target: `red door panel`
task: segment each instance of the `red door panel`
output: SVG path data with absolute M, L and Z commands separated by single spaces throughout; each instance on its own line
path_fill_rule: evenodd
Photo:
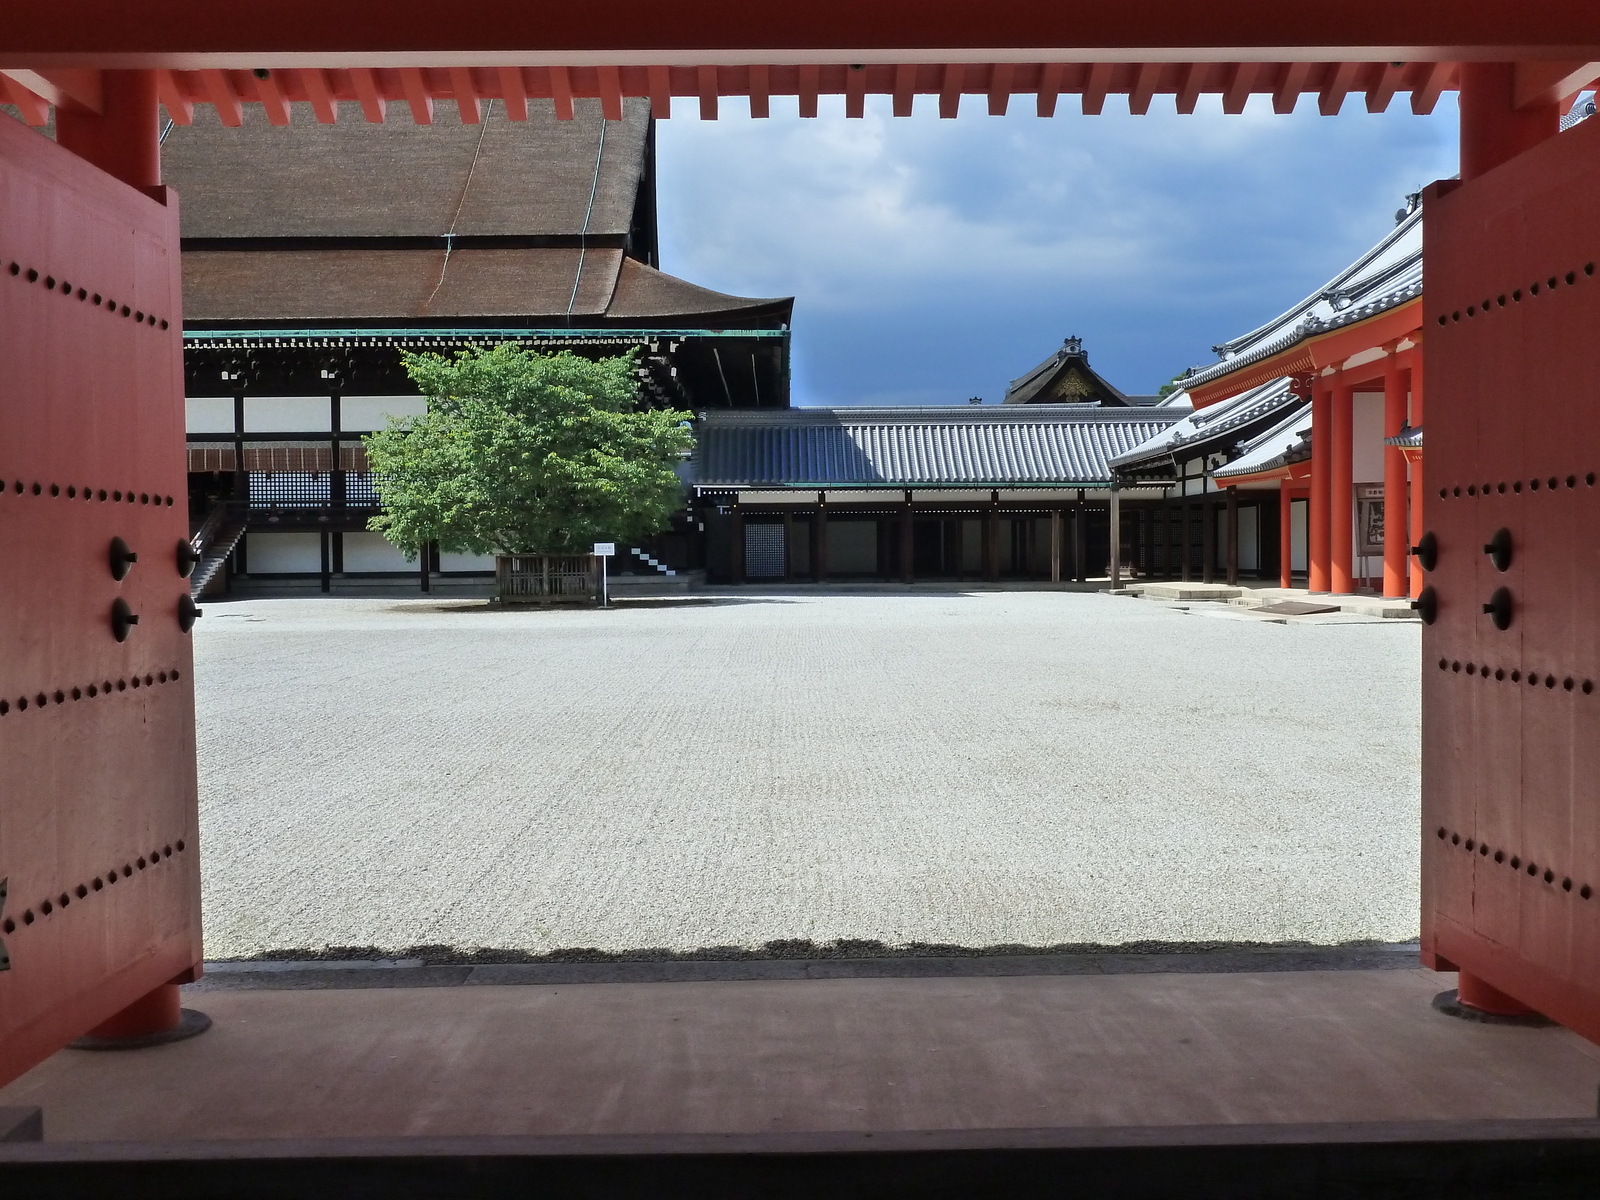
M 152 198 L 110 178 L 11 119 L 0 116 L 0 420 L 0 802 L 0 878 L 7 882 L 0 924 L 6 969 L 0 971 L 0 1082 L 6 1081 L 154 988 L 188 971 L 201 958 L 191 644 L 177 620 L 188 582 L 178 572 L 176 545 L 187 537 L 176 197 Z M 123 580 L 113 578 L 109 549 L 118 536 L 139 556 Z M 139 619 L 121 643 L 113 635 L 112 606 L 120 598 Z
M 1600 123 L 1590 121 L 1466 185 L 1439 185 L 1427 197 L 1424 343 L 1428 370 L 1425 524 L 1439 538 L 1439 562 L 1428 580 L 1439 598 L 1437 621 L 1423 632 L 1423 934 L 1425 955 L 1474 973 L 1501 990 L 1594 1038 L 1600 1038 L 1600 785 L 1600 631 L 1600 250 Z M 1501 571 L 1483 549 L 1501 528 L 1511 531 L 1512 562 Z M 1500 630 L 1484 609 L 1500 588 L 1512 597 L 1510 628 Z

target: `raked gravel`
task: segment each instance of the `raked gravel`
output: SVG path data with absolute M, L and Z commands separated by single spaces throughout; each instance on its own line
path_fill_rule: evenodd
M 323 947 L 680 950 L 791 939 L 1034 945 L 1144 941 L 1406 941 L 1418 932 L 1419 629 L 1413 622 L 1219 621 L 1138 599 L 1055 592 L 812 594 L 638 602 L 615 610 L 501 611 L 477 602 L 321 598 L 211 602 L 195 634 L 206 956 L 219 959 Z

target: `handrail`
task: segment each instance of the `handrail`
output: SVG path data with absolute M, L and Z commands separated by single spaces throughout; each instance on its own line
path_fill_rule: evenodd
M 203 554 L 206 546 L 217 534 L 227 519 L 231 511 L 238 506 L 223 500 L 215 506 L 200 528 L 190 539 L 190 545 L 197 554 Z

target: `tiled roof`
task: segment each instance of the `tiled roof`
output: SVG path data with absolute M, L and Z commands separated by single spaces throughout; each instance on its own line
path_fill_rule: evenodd
M 647 159 L 649 101 L 629 98 L 622 121 L 606 122 L 602 151 L 600 102 L 578 100 L 574 121 L 556 120 L 552 101 L 529 101 L 528 121 L 510 121 L 502 105 L 490 102 L 481 124 L 463 124 L 446 101 L 431 125 L 414 125 L 405 105 L 391 105 L 383 124 L 346 121 L 324 126 L 302 104 L 288 126 L 271 126 L 259 106 L 246 105 L 243 128 L 224 128 L 210 106 L 196 108 L 193 125 L 172 127 L 162 146 L 163 176 L 181 195 L 181 234 L 186 238 L 293 238 L 435 236 L 628 235 Z
M 1183 415 L 1182 419 L 1131 451 L 1112 460 L 1110 465 L 1120 472 L 1137 471 L 1140 467 L 1167 462 L 1182 451 L 1189 456 L 1229 450 L 1242 438 L 1247 438 L 1268 422 L 1272 422 L 1286 409 L 1300 403 L 1287 379 L 1278 379 L 1204 409 Z
M 1422 294 L 1422 210 L 1420 206 L 1407 213 L 1384 239 L 1316 293 L 1257 330 L 1216 347 L 1222 361 L 1192 371 L 1182 382 L 1191 389 L 1265 360 L 1309 338 L 1365 320 L 1413 300 Z
M 182 255 L 186 325 L 214 322 L 295 322 L 456 319 L 532 322 L 578 318 L 596 322 L 667 322 L 690 316 L 700 325 L 716 327 L 720 318 L 734 324 L 780 325 L 788 322 L 793 300 L 737 297 L 706 289 L 654 269 L 613 248 L 531 247 L 490 249 L 460 248 L 447 255 L 443 249 L 187 250 Z
M 1384 438 L 1384 444 L 1404 448 L 1421 448 L 1423 444 L 1423 426 L 1412 427 L 1406 425 L 1396 436 Z
M 1273 470 L 1308 458 L 1310 453 L 1311 405 L 1302 400 L 1286 418 L 1242 447 L 1239 456 L 1212 472 L 1214 478 L 1222 480 Z
M 698 424 L 694 482 L 701 486 L 832 487 L 920 487 L 1105 486 L 1111 478 L 1107 463 L 1185 415 L 1182 410 L 1099 408 L 1076 405 L 1028 405 L 1007 407 L 823 408 L 767 412 L 718 412 L 705 415 Z

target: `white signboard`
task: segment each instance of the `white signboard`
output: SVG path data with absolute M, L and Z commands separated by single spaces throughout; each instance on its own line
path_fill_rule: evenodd
M 592 553 L 597 556 L 607 557 L 615 555 L 616 551 L 615 543 L 605 542 L 597 542 L 593 544 L 593 549 Z

